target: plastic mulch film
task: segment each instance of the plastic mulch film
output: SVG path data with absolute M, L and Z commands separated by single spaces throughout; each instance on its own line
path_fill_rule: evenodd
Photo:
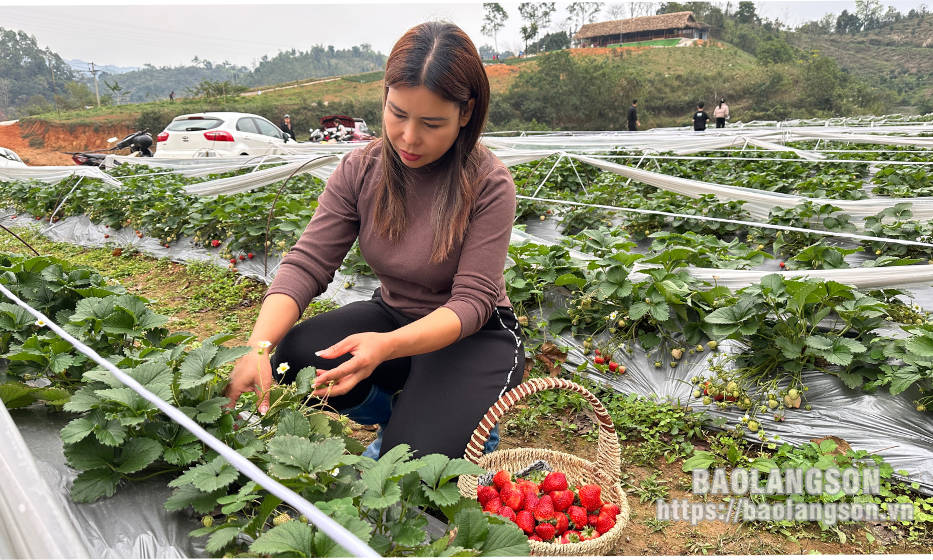
M 98 179 L 115 186 L 121 186 L 120 182 L 96 167 L 90 166 L 43 166 L 41 167 L 0 167 L 0 181 L 22 181 L 35 180 L 50 183 L 57 183 L 67 178 L 75 176 Z
M 54 476 L 50 475 L 51 468 L 36 456 L 34 447 L 37 443 L 28 432 L 24 434 L 7 409 L 0 402 L 0 439 L 3 443 L 3 451 L 0 455 L 0 478 L 3 482 L 0 499 L 0 558 L 90 558 L 88 550 L 62 504 Z M 58 439 L 57 444 L 59 451 L 62 446 L 58 430 L 53 426 L 46 429 Z M 21 411 L 14 411 L 14 415 L 21 416 Z M 54 493 L 50 486 L 55 487 Z
M 205 538 L 192 539 L 188 535 L 194 523 L 184 513 L 166 511 L 164 505 L 173 492 L 166 484 L 173 478 L 167 475 L 133 483 L 122 487 L 114 496 L 88 504 L 77 504 L 70 498 L 70 487 L 78 473 L 66 465 L 60 431 L 75 415 L 63 413 L 49 413 L 44 406 L 33 406 L 25 409 L 16 409 L 10 413 L 38 468 L 36 469 L 57 499 L 54 508 L 63 513 L 69 523 L 67 527 L 61 527 L 61 533 L 49 532 L 40 536 L 50 543 L 61 543 L 68 530 L 75 532 L 75 528 L 87 555 L 92 558 L 172 558 L 207 557 L 204 548 Z M 52 508 L 44 509 L 37 503 L 30 506 L 44 516 L 51 517 Z M 63 557 L 81 557 L 79 550 Z M 56 557 L 52 555 L 40 554 L 33 557 Z

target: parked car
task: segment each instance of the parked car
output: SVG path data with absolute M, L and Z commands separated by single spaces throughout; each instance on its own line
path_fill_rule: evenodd
M 268 120 L 257 115 L 231 112 L 206 112 L 177 116 L 157 137 L 156 158 L 219 157 L 245 155 L 255 156 L 282 153 L 282 148 L 286 143 L 295 141 Z
M 0 148 L 0 167 L 27 167 L 26 165 L 16 153 L 11 150 L 1 147 Z

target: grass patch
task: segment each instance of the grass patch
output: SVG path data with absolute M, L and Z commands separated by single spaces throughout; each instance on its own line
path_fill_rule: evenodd
M 343 76 L 341 80 L 358 83 L 370 83 L 384 79 L 385 75 L 385 71 L 375 71 L 367 73 L 348 76 Z

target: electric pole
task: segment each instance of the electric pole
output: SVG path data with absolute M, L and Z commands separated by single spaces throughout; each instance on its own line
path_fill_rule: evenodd
M 95 69 L 94 63 L 92 61 L 91 65 L 92 67 L 91 72 L 94 78 L 95 90 L 96 97 L 98 109 L 100 106 L 99 91 L 98 87 L 98 83 L 96 75 L 99 71 Z
M 52 86 L 53 100 L 55 104 L 57 112 L 60 118 L 60 110 L 58 104 L 56 90 L 54 75 L 53 60 L 51 57 L 52 56 L 50 51 L 46 51 L 49 56 L 49 65 L 52 81 Z

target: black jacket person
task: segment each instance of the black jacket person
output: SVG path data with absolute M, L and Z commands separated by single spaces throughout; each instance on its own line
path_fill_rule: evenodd
M 291 124 L 289 114 L 285 114 L 283 122 L 279 126 L 282 131 L 289 134 L 290 137 L 293 141 L 296 137 L 293 128 Z

